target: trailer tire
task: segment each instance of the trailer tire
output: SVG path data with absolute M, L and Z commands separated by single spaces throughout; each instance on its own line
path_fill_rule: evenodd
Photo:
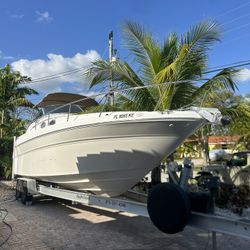
M 23 192 L 21 194 L 21 202 L 25 205 L 32 205 L 33 196 L 29 194 L 28 193 L 27 187 L 23 186 Z
M 23 190 L 21 194 L 21 202 L 25 205 L 26 205 L 27 199 L 27 188 L 25 187 L 23 187 Z
M 16 185 L 16 195 L 15 193 L 16 197 L 16 200 L 19 200 L 21 197 L 20 186 L 20 182 L 21 181 L 17 180 Z
M 168 234 L 174 234 L 179 232 L 183 230 L 187 223 L 190 217 L 191 213 L 191 208 L 189 199 L 187 193 L 177 185 L 170 183 L 163 183 L 154 187 L 151 191 L 148 196 L 147 205 L 148 212 L 151 220 L 156 227 L 161 231 Z

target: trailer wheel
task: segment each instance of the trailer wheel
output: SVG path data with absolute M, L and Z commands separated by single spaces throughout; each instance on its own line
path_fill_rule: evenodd
M 19 200 L 21 197 L 20 186 L 20 182 L 21 181 L 17 180 L 16 185 L 16 200 Z
M 161 231 L 168 234 L 172 234 L 177 233 L 183 230 L 186 225 L 191 214 L 191 208 L 188 196 L 186 192 L 178 186 L 174 184 L 170 183 L 163 183 L 154 187 L 151 191 L 148 196 L 147 207 L 150 218 L 154 225 Z
M 25 205 L 26 205 L 27 197 L 27 188 L 25 187 L 23 187 L 23 190 L 21 194 L 21 202 Z
M 27 187 L 23 186 L 23 190 L 21 194 L 21 200 L 24 205 L 30 205 L 32 204 L 33 196 L 28 194 L 28 192 Z

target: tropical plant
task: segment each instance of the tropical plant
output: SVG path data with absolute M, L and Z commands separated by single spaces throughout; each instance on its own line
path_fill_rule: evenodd
M 218 196 L 216 199 L 216 205 L 222 208 L 226 208 L 232 210 L 232 211 L 241 215 L 245 209 L 250 207 L 250 189 L 249 185 L 241 185 L 237 186 L 229 184 L 222 183 L 220 186 L 220 191 Z
M 249 97 L 248 99 L 246 94 L 246 98 L 239 97 L 238 103 L 233 103 L 232 108 L 233 111 L 237 110 L 238 111 L 233 113 L 234 117 L 233 121 L 230 127 L 229 126 L 229 131 L 231 134 L 235 134 L 240 135 L 240 138 L 239 143 L 246 149 L 250 150 L 250 102 Z
M 12 150 L 12 146 L 13 136 L 17 136 L 23 133 L 25 129 L 25 121 L 21 119 L 18 116 L 16 112 L 18 108 L 25 107 L 32 107 L 33 105 L 27 98 L 28 95 L 37 94 L 37 92 L 29 87 L 25 86 L 31 79 L 25 76 L 23 76 L 18 72 L 12 71 L 10 65 L 6 65 L 4 68 L 0 69 L 0 166 L 2 169 L 2 174 L 6 177 L 10 177 L 11 162 Z
M 13 120 L 15 109 L 21 106 L 31 107 L 34 105 L 25 97 L 28 95 L 36 94 L 38 93 L 34 90 L 24 85 L 31 80 L 29 77 L 23 76 L 18 71 L 12 71 L 10 65 L 6 65 L 4 68 L 0 69 L 0 115 L 1 119 L 0 126 L 1 124 L 0 133 L 0 139 L 4 136 L 7 124 L 12 117 Z
M 235 90 L 236 86 L 231 76 L 237 72 L 233 69 L 229 68 L 223 70 L 214 76 L 207 80 L 201 78 L 207 67 L 208 52 L 212 44 L 219 40 L 219 26 L 215 23 L 211 21 L 206 22 L 202 22 L 192 28 L 185 34 L 179 37 L 174 33 L 169 35 L 164 41 L 162 45 L 157 42 L 150 33 L 137 23 L 127 22 L 123 23 L 124 44 L 127 49 L 131 51 L 136 62 L 134 66 L 137 70 L 133 70 L 131 66 L 125 61 L 118 59 L 111 62 L 100 60 L 93 62 L 87 73 L 91 88 L 100 84 L 106 84 L 106 82 L 111 80 L 115 82 L 119 89 L 125 89 L 129 87 L 146 87 L 146 88 L 134 90 L 125 90 L 116 96 L 117 104 L 123 107 L 123 109 L 136 110 L 154 110 L 177 109 L 191 104 L 200 105 L 204 103 L 207 98 L 211 98 L 213 93 L 221 89 Z
M 219 126 L 214 127 L 216 128 L 209 128 L 209 134 L 230 135 L 239 135 L 241 142 L 244 146 L 246 150 L 249 146 L 250 142 L 250 102 L 246 101 L 244 97 L 237 95 L 230 91 L 225 91 L 221 90 L 214 93 L 214 97 L 206 100 L 206 105 L 209 106 L 218 108 L 223 114 L 228 116 L 231 118 L 231 122 L 229 126 L 225 127 Z
M 11 138 L 0 138 L 0 177 L 10 178 L 11 174 L 12 156 L 13 139 Z

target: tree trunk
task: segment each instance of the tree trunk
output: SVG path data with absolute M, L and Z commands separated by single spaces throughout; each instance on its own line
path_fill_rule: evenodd
M 209 164 L 210 163 L 209 154 L 209 150 L 208 139 L 207 130 L 203 128 L 202 129 L 202 143 L 203 159 L 203 166 L 205 166 Z
M 2 126 L 4 122 L 4 110 L 2 110 L 1 115 L 1 126 Z M 3 128 L 1 127 L 0 132 L 0 138 L 3 138 Z

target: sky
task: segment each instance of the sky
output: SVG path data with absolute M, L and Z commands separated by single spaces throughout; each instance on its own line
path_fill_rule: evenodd
M 14 70 L 18 70 L 24 75 L 30 76 L 33 80 L 80 68 L 89 66 L 91 61 L 102 58 L 108 59 L 108 34 L 112 29 L 114 33 L 114 46 L 118 51 L 118 56 L 126 61 L 131 55 L 122 45 L 121 23 L 127 20 L 141 23 L 161 43 L 170 32 L 184 33 L 192 26 L 203 20 L 211 19 L 217 21 L 222 27 L 221 41 L 214 45 L 209 55 L 208 68 L 219 66 L 236 62 L 250 60 L 250 0 L 177 0 L 173 1 L 157 0 L 93 0 L 89 1 L 84 0 L 0 0 L 0 18 L 1 28 L 0 51 L 0 68 L 9 63 Z M 31 87 L 39 91 L 40 95 L 30 98 L 35 103 L 43 96 L 51 92 L 63 91 L 86 94 L 94 94 L 88 90 L 88 85 L 82 74 L 83 71 L 78 71 L 73 74 L 45 82 L 37 81 L 31 84 Z M 238 94 L 244 95 L 250 92 L 250 66 L 244 66 L 242 72 L 236 80 L 239 87 Z

